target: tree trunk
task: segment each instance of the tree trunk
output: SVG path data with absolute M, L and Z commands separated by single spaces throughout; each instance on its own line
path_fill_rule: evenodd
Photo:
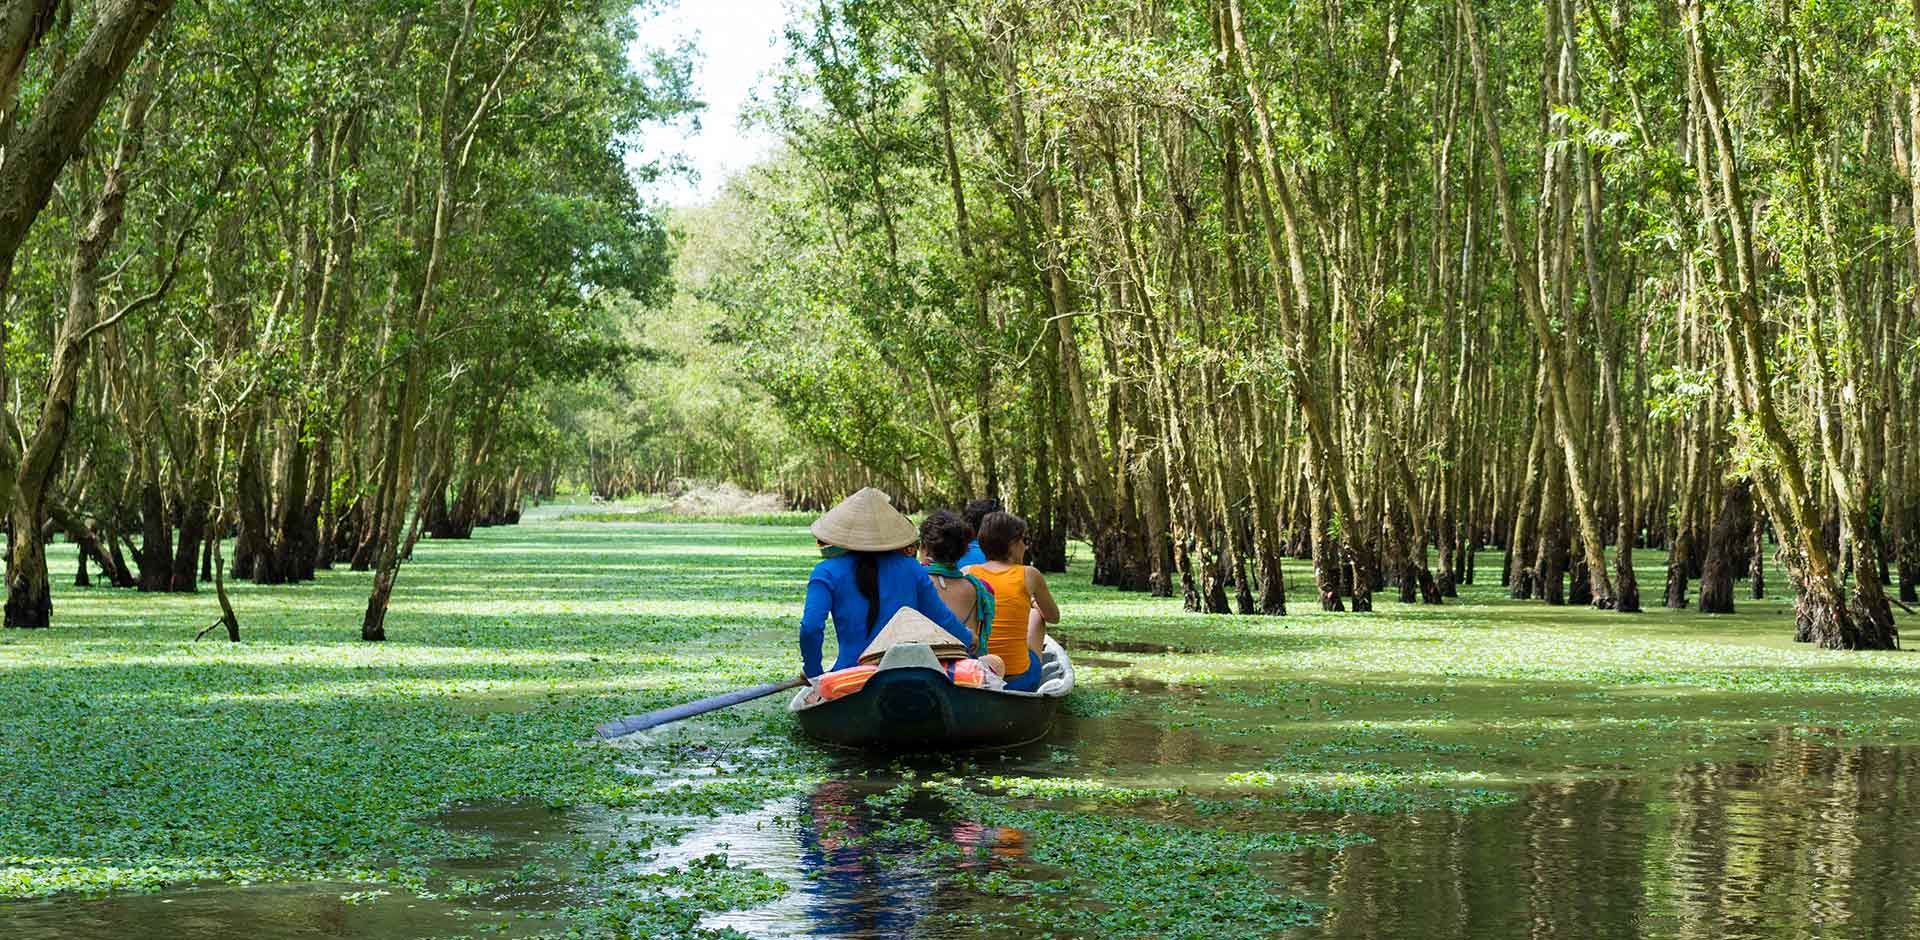
M 1592 602 L 1593 596 L 1591 572 L 1588 567 L 1588 563 L 1583 552 L 1571 551 L 1568 558 L 1568 585 L 1566 598 L 1567 603 L 1578 606 L 1584 606 Z
M 1339 612 L 1344 610 L 1339 569 L 1342 563 L 1338 544 L 1331 536 L 1331 514 L 1323 488 L 1317 485 L 1318 470 L 1309 470 L 1307 486 L 1310 516 L 1309 527 L 1310 550 L 1316 588 L 1322 611 Z M 1308 462 L 1312 464 L 1310 444 Z
M 1543 475 L 1551 472 L 1546 453 L 1546 425 L 1552 419 L 1550 410 L 1543 404 L 1534 407 L 1534 418 L 1525 471 L 1516 507 L 1516 512 L 1506 550 L 1508 562 L 1505 583 L 1510 587 L 1509 596 L 1518 600 L 1531 599 L 1538 586 L 1538 570 L 1535 565 L 1541 521 L 1552 518 L 1540 508 L 1545 497 Z M 1536 381 L 1536 390 L 1541 393 L 1536 400 L 1544 400 L 1544 365 Z
M 43 542 L 41 535 L 42 515 L 40 493 L 30 493 L 23 486 L 17 493 L 8 513 L 10 540 L 7 576 L 7 596 L 4 612 L 4 626 L 11 628 L 47 628 L 50 624 L 51 611 L 50 588 Z
M 1693 562 L 1693 535 L 1690 527 L 1682 526 L 1675 533 L 1669 553 L 1665 593 L 1665 606 L 1671 609 L 1686 609 L 1689 605 L 1687 594 L 1690 567 Z
M 275 584 L 283 581 L 272 570 L 272 558 L 269 548 L 265 482 L 259 452 L 257 415 L 241 419 L 239 433 L 241 444 L 237 461 L 235 498 L 238 527 L 231 576 L 237 580 L 251 580 L 261 584 Z
M 204 501 L 196 499 L 185 507 L 178 535 L 177 548 L 172 565 L 167 590 L 177 593 L 197 593 L 196 565 L 203 548 L 210 508 Z
M 170 589 L 173 581 L 173 546 L 165 502 L 158 482 L 151 477 L 142 484 L 142 546 L 139 554 L 140 576 L 139 591 L 165 592 Z
M 38 426 L 15 461 L 12 434 L 0 432 L 0 465 L 13 465 L 15 473 L 0 480 L 12 483 L 13 493 L 0 492 L 0 504 L 12 497 L 8 515 L 11 526 L 5 626 L 42 629 L 50 625 L 51 603 L 43 540 L 45 508 L 71 428 L 77 388 L 91 337 L 132 308 L 133 301 L 105 321 L 99 316 L 98 270 L 123 220 L 133 163 L 141 149 L 144 123 L 152 103 L 158 64 L 147 69 L 137 90 L 126 101 L 119 144 L 73 253 L 68 271 L 68 306 L 57 330 Z M 69 65 L 42 101 L 37 116 L 20 139 L 9 142 L 0 171 L 0 298 L 6 298 L 14 255 L 53 186 L 53 179 L 85 134 L 110 87 L 73 87 L 74 81 L 100 81 L 111 87 L 171 2 L 123 0 L 103 10 L 78 60 Z M 82 123 L 72 127 L 50 128 L 44 123 L 64 118 Z M 120 42 L 131 48 L 101 47 L 100 42 Z
M 1727 487 L 1707 544 L 1702 571 L 1698 609 L 1700 613 L 1734 613 L 1734 577 L 1732 557 L 1736 544 L 1746 542 L 1751 524 L 1751 482 L 1741 479 Z
M 1534 563 L 1535 587 L 1541 600 L 1552 607 L 1566 604 L 1564 579 L 1568 567 L 1569 539 L 1566 522 L 1564 474 L 1557 461 L 1549 461 L 1543 487 L 1544 495 L 1541 512 L 1541 531 Z
M 207 566 L 212 570 L 217 602 L 221 611 L 221 622 L 225 628 L 230 642 L 237 643 L 241 641 L 240 624 L 227 592 L 223 574 L 220 546 L 222 539 L 220 524 L 216 523 L 215 529 L 209 541 L 209 549 L 211 556 Z

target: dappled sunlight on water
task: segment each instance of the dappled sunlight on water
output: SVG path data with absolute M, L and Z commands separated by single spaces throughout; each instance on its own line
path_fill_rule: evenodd
M 820 784 L 803 797 L 779 800 L 750 813 L 722 817 L 698 825 L 678 846 L 661 854 L 657 865 L 682 864 L 708 852 L 723 852 L 731 862 L 760 869 L 786 882 L 790 889 L 778 900 L 758 908 L 709 917 L 704 926 L 735 929 L 757 938 L 833 937 L 854 940 L 930 935 L 952 915 L 992 903 L 978 892 L 955 883 L 959 874 L 981 875 L 1018 868 L 1026 853 L 1026 832 L 954 818 L 944 800 L 921 790 L 896 803 L 888 802 L 891 781 L 837 779 Z

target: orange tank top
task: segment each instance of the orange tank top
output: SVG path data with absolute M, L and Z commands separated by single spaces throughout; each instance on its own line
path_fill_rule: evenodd
M 995 614 L 986 651 L 1000 656 L 1005 663 L 1007 678 L 1024 674 L 1028 668 L 1027 628 L 1032 599 L 1025 582 L 1025 566 L 1015 566 L 996 572 L 983 565 L 967 567 L 966 572 L 979 578 L 993 589 Z

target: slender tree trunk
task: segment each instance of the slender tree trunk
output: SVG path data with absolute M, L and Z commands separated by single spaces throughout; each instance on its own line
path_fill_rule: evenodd
M 1549 517 L 1541 510 L 1541 502 L 1544 498 L 1543 471 L 1551 472 L 1546 451 L 1546 428 L 1552 417 L 1550 410 L 1544 403 L 1535 407 L 1525 473 L 1522 482 L 1510 537 L 1507 544 L 1507 581 L 1510 597 L 1520 600 L 1531 599 L 1538 585 L 1538 570 L 1534 565 L 1537 535 L 1541 522 Z M 1544 392 L 1545 378 L 1541 373 L 1535 387 Z
M 71 428 L 78 384 L 88 358 L 88 341 L 131 307 L 125 307 L 104 321 L 99 314 L 98 271 L 123 219 L 133 164 L 140 152 L 145 121 L 151 109 L 158 72 L 157 64 L 145 70 L 137 90 L 128 97 L 122 119 L 119 144 L 70 261 L 68 276 L 68 307 L 56 334 L 39 423 L 17 460 L 13 460 L 11 434 L 0 430 L 0 463 L 14 468 L 11 494 L 0 492 L 0 503 L 11 495 L 8 516 L 11 528 L 4 621 L 8 628 L 44 628 L 50 625 L 52 605 L 43 540 L 46 506 Z M 11 142 L 0 165 L 0 298 L 8 297 L 7 282 L 15 253 L 52 187 L 52 178 L 86 132 L 108 88 L 73 88 L 70 81 L 77 75 L 112 84 L 170 3 L 120 3 L 104 8 L 81 56 L 94 58 L 74 63 L 54 84 L 22 139 Z M 62 115 L 83 125 L 59 131 L 41 125 Z M 125 42 L 133 49 L 99 48 L 97 40 Z M 36 173 L 42 162 L 58 156 L 43 181 Z
M 1530 242 L 1521 237 L 1495 104 L 1491 98 L 1486 57 L 1479 32 L 1478 15 L 1466 0 L 1457 4 L 1469 48 L 1474 78 L 1475 94 L 1494 177 L 1493 185 L 1503 236 L 1519 282 L 1519 292 L 1544 358 L 1555 434 L 1565 458 L 1565 478 L 1578 525 L 1588 570 L 1594 580 L 1593 605 L 1608 610 L 1615 605 L 1614 589 L 1606 570 L 1593 490 L 1588 477 L 1590 462 L 1580 428 L 1576 426 L 1571 394 L 1568 389 L 1568 369 L 1561 348 L 1562 341 L 1547 316 L 1542 285 Z M 1555 179 L 1556 147 L 1547 146 L 1545 180 Z
M 1569 558 L 1569 535 L 1567 531 L 1565 502 L 1566 492 L 1565 475 L 1558 462 L 1549 461 L 1543 487 L 1543 498 L 1541 512 L 1541 530 L 1534 567 L 1536 586 L 1540 600 L 1552 607 L 1566 604 L 1565 581 Z

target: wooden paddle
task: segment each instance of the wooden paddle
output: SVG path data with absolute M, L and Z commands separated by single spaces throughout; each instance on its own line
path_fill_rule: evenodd
M 803 676 L 781 682 L 751 687 L 601 724 L 595 729 L 601 739 L 612 739 L 768 696 L 805 685 L 807 681 Z

